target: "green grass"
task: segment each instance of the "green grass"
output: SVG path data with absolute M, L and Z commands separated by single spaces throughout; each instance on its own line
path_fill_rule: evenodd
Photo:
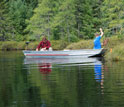
M 108 50 L 108 51 L 105 56 L 106 61 L 107 60 L 114 61 L 119 61 L 124 60 L 124 43 L 123 43 L 116 45 L 116 46 L 112 48 L 111 47 L 112 51 Z
M 109 61 L 119 61 L 124 60 L 124 38 L 119 38 L 118 36 L 114 36 L 110 38 L 109 37 L 109 41 L 108 44 L 103 48 L 105 48 L 109 51 L 106 52 L 105 59 Z
M 76 43 L 73 43 L 67 46 L 66 49 L 92 49 L 93 47 L 93 40 L 82 40 Z

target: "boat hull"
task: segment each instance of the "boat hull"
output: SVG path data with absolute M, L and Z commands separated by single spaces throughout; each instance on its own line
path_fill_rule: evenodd
M 63 58 L 70 57 L 76 57 L 74 58 L 79 57 L 93 57 L 102 56 L 104 52 L 103 51 L 105 50 L 101 49 L 84 49 L 80 50 L 73 50 L 59 51 L 29 51 L 31 50 L 27 51 L 29 50 L 24 50 L 23 52 L 26 57 L 37 58 L 41 57 L 44 58 L 61 58 L 65 57 Z

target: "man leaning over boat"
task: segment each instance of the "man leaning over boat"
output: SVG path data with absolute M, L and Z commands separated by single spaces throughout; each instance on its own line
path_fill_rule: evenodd
M 51 44 L 49 40 L 47 40 L 46 36 L 43 36 L 42 40 L 39 44 L 36 49 L 36 51 L 40 51 L 38 50 L 42 51 L 46 51 L 51 50 Z

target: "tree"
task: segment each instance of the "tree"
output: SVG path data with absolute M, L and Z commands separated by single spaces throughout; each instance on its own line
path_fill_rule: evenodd
M 61 3 L 58 9 L 58 11 L 56 15 L 54 17 L 54 22 L 53 20 L 52 25 L 54 29 L 55 30 L 59 31 L 55 33 L 59 33 L 57 35 L 61 36 L 58 38 L 67 38 L 68 42 L 70 42 L 71 37 L 76 36 L 76 32 L 75 25 L 76 23 L 75 16 L 74 12 L 75 14 L 75 1 L 73 0 L 63 0 L 65 1 L 61 1 Z
M 106 35 L 111 36 L 111 34 L 122 34 L 122 29 L 124 29 L 124 14 L 123 16 L 124 12 L 123 13 L 124 9 L 124 0 L 119 0 L 118 2 L 115 0 L 110 0 L 112 1 L 108 0 L 105 0 L 103 3 L 102 9 L 102 13 L 103 17 L 102 20 L 104 24 L 105 30 Z
M 8 6 L 6 1 L 5 0 L 1 0 L 3 1 L 0 1 L 0 40 L 4 41 L 8 39 L 9 31 L 10 30 L 8 17 L 7 12 L 7 10 Z
M 41 34 L 46 35 L 48 35 L 49 40 L 50 39 L 50 35 L 51 31 L 50 23 L 53 17 L 54 12 L 53 7 L 53 3 L 55 3 L 51 0 L 41 0 L 43 1 L 39 3 L 37 8 L 34 10 L 34 14 L 32 18 L 31 16 L 31 19 L 27 21 L 28 23 L 27 29 L 25 29 L 31 33 L 29 34 L 34 36 L 33 37 L 38 39 L 39 38 Z
M 37 0 L 32 1 L 34 0 L 27 1 L 29 0 L 10 0 L 9 3 L 9 11 L 8 15 L 9 13 L 9 18 L 11 21 L 11 25 L 13 30 L 14 29 L 12 33 L 11 32 L 12 36 L 12 39 L 19 40 L 24 40 L 24 36 L 27 32 L 24 31 L 27 25 L 26 21 L 25 20 L 30 18 L 33 14 L 33 10 L 37 5 Z
M 99 0 L 91 0 L 93 1 L 89 0 L 76 0 L 76 14 L 75 12 L 76 18 L 76 24 L 77 22 L 76 26 L 78 33 L 78 37 L 86 39 L 93 38 L 94 34 L 94 31 L 95 33 L 97 27 L 100 25 L 99 12 L 100 8 L 99 10 Z

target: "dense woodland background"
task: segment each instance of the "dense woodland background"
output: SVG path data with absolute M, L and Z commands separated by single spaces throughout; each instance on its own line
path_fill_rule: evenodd
M 122 36 L 123 36 L 124 32 L 124 0 L 0 0 L 0 41 L 24 41 L 29 40 L 31 41 L 40 40 L 41 36 L 44 35 L 48 36 L 49 41 L 50 40 L 62 40 L 70 42 L 75 42 L 81 39 L 90 39 L 94 38 L 94 34 L 95 32 L 99 32 L 99 28 L 102 27 L 105 33 L 106 38 L 107 37 L 115 35 Z

